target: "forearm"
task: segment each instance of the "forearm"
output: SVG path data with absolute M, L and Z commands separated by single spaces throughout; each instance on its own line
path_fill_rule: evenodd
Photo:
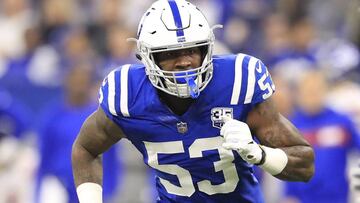
M 75 142 L 73 146 L 72 153 L 72 161 L 73 173 L 76 187 L 83 183 L 89 182 L 96 183 L 100 185 L 102 184 L 102 161 L 100 156 L 95 156 L 93 155 L 87 150 L 77 142 Z
M 305 182 L 309 181 L 314 173 L 314 155 L 313 150 L 309 144 L 303 139 L 301 135 L 295 127 L 285 118 L 280 116 L 278 120 L 275 120 L 272 127 L 267 128 L 268 130 L 262 133 L 262 144 L 269 147 L 276 148 L 280 149 L 284 151 L 287 157 L 287 163 L 284 169 L 279 173 L 274 176 L 280 179 L 290 181 L 301 181 Z
M 302 136 L 293 124 L 275 110 L 276 109 L 271 100 L 258 105 L 249 113 L 247 122 L 262 145 L 272 148 L 272 153 L 275 157 L 268 157 L 268 161 L 274 160 L 272 164 L 268 162 L 264 165 L 268 165 L 272 168 L 276 168 L 281 170 L 276 170 L 272 174 L 279 179 L 293 181 L 308 181 L 314 173 L 314 153 L 311 147 Z M 278 165 L 277 161 L 279 161 L 284 165 Z
M 286 166 L 283 171 L 279 174 L 274 176 L 282 180 L 293 181 L 302 181 L 306 182 L 309 181 L 312 176 L 314 172 L 314 156 L 312 148 L 309 146 L 292 146 L 294 147 L 289 147 L 279 148 L 281 149 L 285 152 L 288 158 L 288 161 Z

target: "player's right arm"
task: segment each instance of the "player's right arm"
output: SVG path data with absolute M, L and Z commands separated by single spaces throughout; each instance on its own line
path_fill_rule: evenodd
M 82 127 L 73 145 L 72 152 L 72 165 L 74 178 L 80 203 L 86 202 L 87 203 L 102 203 L 102 190 L 101 186 L 102 182 L 102 165 L 101 154 L 103 153 L 122 138 L 124 135 L 121 129 L 113 121 L 108 118 L 100 106 L 96 111 L 87 118 Z
M 237 60 L 241 60 L 242 64 L 249 64 L 244 68 L 237 65 L 238 70 L 248 70 L 247 85 L 244 103 L 251 104 L 251 108 L 244 123 L 235 119 L 228 118 L 224 118 L 225 123 L 221 129 L 220 134 L 224 136 L 224 148 L 238 151 L 242 159 L 251 164 L 255 164 L 279 179 L 291 181 L 309 181 L 314 173 L 314 155 L 312 147 L 306 141 L 294 126 L 278 112 L 271 97 L 274 92 L 275 87 L 265 65 L 259 60 L 253 57 L 248 56 L 238 55 Z M 261 145 L 261 146 L 252 139 L 254 134 Z M 234 98 L 233 104 L 237 104 L 238 100 L 237 97 L 231 97 Z M 234 78 L 240 81 L 244 78 Z M 242 91 L 239 87 L 236 91 Z

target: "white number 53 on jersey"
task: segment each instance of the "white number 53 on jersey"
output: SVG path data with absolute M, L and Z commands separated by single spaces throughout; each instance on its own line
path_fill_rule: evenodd
M 224 182 L 220 184 L 213 184 L 208 180 L 203 180 L 196 183 L 200 191 L 210 195 L 221 193 L 229 193 L 234 191 L 239 180 L 239 179 L 234 162 L 234 157 L 232 151 L 226 150 L 221 147 L 223 141 L 223 137 L 215 137 L 211 138 L 204 138 L 195 140 L 188 150 L 190 158 L 198 158 L 202 157 L 202 152 L 204 151 L 217 149 L 221 160 L 214 162 L 214 166 L 215 172 L 222 171 L 224 176 Z M 189 171 L 175 164 L 159 164 L 158 158 L 158 154 L 169 154 L 184 153 L 185 151 L 182 141 L 172 141 L 170 142 L 144 142 L 148 155 L 148 164 L 155 169 L 170 174 L 177 176 L 180 186 L 174 185 L 169 181 L 160 177 L 159 178 L 161 183 L 169 193 L 181 196 L 186 196 L 190 197 L 195 191 L 195 189 L 191 175 Z

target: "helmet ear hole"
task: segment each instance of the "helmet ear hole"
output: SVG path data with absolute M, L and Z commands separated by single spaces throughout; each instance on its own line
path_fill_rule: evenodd
M 141 54 L 135 54 L 136 58 L 141 61 L 142 59 L 143 58 L 139 55 Z

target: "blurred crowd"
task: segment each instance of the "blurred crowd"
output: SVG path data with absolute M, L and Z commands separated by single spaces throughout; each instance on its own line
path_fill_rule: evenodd
M 140 63 L 135 56 L 133 43 L 125 40 L 136 36 L 137 26 L 142 14 L 153 1 L 149 0 L 0 0 L 0 203 L 17 203 L 48 202 L 54 203 L 77 202 L 71 171 L 70 156 L 72 144 L 83 122 L 89 114 L 97 108 L 97 91 L 103 77 L 112 69 L 127 63 Z M 215 54 L 246 53 L 261 59 L 269 68 L 277 89 L 274 98 L 281 113 L 291 120 L 313 146 L 316 154 L 316 174 L 310 184 L 282 183 L 260 173 L 259 177 L 263 184 L 267 202 L 295 203 L 300 202 L 355 202 L 356 194 L 351 189 L 352 178 L 350 170 L 356 167 L 356 159 L 360 150 L 360 0 L 192 0 L 204 13 L 211 25 L 223 24 L 224 28 L 216 31 Z M 148 169 L 143 166 L 140 154 L 125 141 L 121 142 L 104 155 L 104 186 L 105 202 L 153 202 L 156 195 L 150 186 L 152 181 Z M 310 192 L 321 199 L 311 199 Z

